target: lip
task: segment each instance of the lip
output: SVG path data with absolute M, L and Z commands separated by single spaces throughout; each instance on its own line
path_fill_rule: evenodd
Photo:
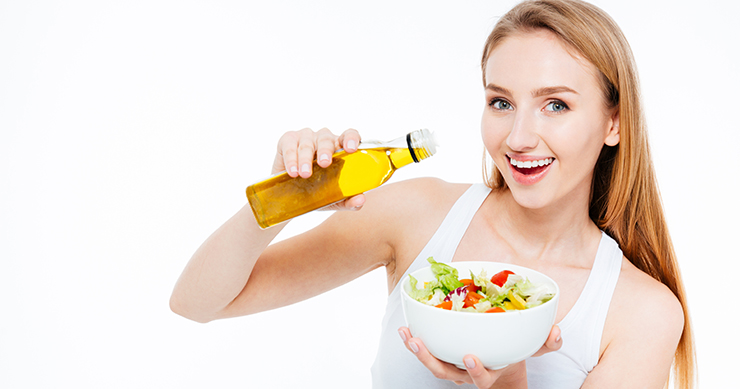
M 516 155 L 507 153 L 506 156 L 506 161 L 513 178 L 518 184 L 527 186 L 535 184 L 542 180 L 546 176 L 556 159 L 553 157 Z M 523 174 L 509 162 L 511 158 L 513 158 L 518 161 L 532 161 L 551 158 L 554 160 L 549 164 L 536 173 L 530 174 Z

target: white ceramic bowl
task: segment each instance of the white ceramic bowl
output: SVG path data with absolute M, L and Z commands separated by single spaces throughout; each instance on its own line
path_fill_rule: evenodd
M 528 309 L 495 313 L 458 312 L 434 307 L 418 302 L 409 296 L 410 285 L 408 276 L 402 280 L 402 304 L 407 325 L 413 337 L 421 339 L 432 355 L 439 359 L 464 369 L 463 357 L 469 353 L 478 357 L 484 366 L 490 369 L 500 369 L 510 364 L 521 361 L 533 355 L 545 342 L 554 323 L 559 297 L 559 286 L 551 279 L 543 274 L 528 268 L 504 263 L 486 262 L 453 262 L 448 264 L 458 269 L 459 279 L 469 278 L 471 269 L 476 275 L 484 268 L 489 277 L 503 270 L 509 270 L 517 274 L 528 278 L 533 283 L 547 285 L 554 294 L 553 298 L 542 305 Z M 426 267 L 410 274 L 419 281 L 419 285 L 435 279 L 430 267 Z

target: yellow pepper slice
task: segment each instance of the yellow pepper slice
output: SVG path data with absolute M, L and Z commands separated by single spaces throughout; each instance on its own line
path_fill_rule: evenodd
M 513 293 L 514 292 L 510 290 L 508 294 L 508 297 L 512 304 L 515 309 L 517 309 L 522 310 L 526 308 L 525 304 L 526 304 L 524 300 L 518 295 Z

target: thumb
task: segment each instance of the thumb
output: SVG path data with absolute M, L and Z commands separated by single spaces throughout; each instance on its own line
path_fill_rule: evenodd
M 550 352 L 557 351 L 562 345 L 561 330 L 557 325 L 553 325 L 550 333 L 545 343 L 533 356 L 540 356 Z
M 327 206 L 320 209 L 320 210 L 325 211 L 329 210 L 340 211 L 356 211 L 361 209 L 365 202 L 365 198 L 364 194 L 357 195 Z

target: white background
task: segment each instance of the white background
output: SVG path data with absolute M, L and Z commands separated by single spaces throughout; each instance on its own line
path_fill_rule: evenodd
M 0 388 L 126 388 L 369 387 L 369 368 L 374 357 L 387 292 L 382 268 L 320 297 L 267 313 L 200 325 L 177 316 L 168 309 L 169 294 L 183 266 L 204 239 L 245 203 L 244 187 L 269 174 L 275 142 L 281 133 L 306 127 L 357 128 L 368 138 L 388 140 L 424 126 L 436 131 L 443 145 L 436 157 L 398 172 L 392 180 L 431 175 L 455 182 L 481 182 L 479 120 L 483 105 L 479 58 L 484 40 L 497 18 L 513 5 L 513 1 L 380 1 L 368 2 L 326 1 L 0 1 Z M 740 345 L 733 322 L 738 266 L 737 236 L 738 102 L 738 2 L 718 2 L 596 1 L 618 21 L 633 46 L 641 76 L 655 163 L 670 227 L 686 283 L 696 336 L 701 388 L 723 387 L 733 375 L 727 359 Z M 327 214 L 311 214 L 288 225 L 281 239 L 311 226 Z

